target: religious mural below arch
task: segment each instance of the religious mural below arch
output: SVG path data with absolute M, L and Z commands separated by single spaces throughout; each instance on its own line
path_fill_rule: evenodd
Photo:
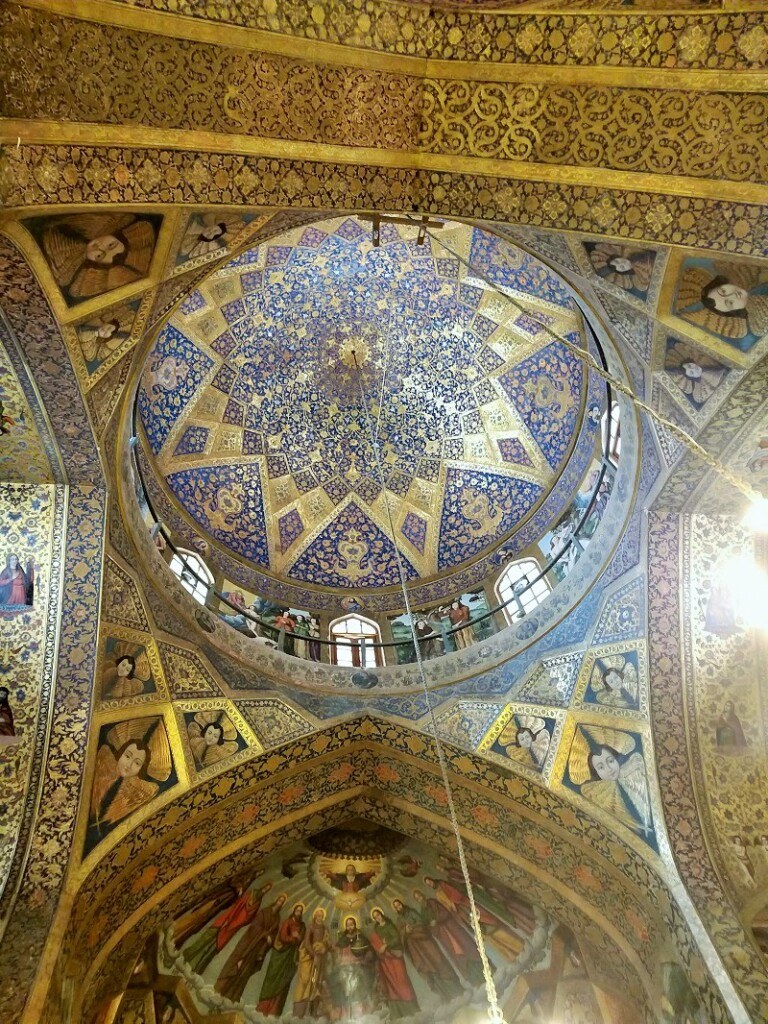
M 457 859 L 381 826 L 357 819 L 285 848 L 220 886 L 176 920 L 160 939 L 159 976 L 183 978 L 197 1010 L 206 1014 L 237 1008 L 249 1024 L 274 1019 L 295 1020 L 451 1022 L 470 1018 L 487 1006 L 481 959 L 471 932 L 468 895 Z M 471 876 L 484 942 L 502 1008 L 508 1021 L 537 1021 L 561 1004 L 593 1012 L 594 1024 L 628 1024 L 637 1019 L 618 994 L 599 989 L 582 949 L 571 932 L 488 875 L 473 870 Z

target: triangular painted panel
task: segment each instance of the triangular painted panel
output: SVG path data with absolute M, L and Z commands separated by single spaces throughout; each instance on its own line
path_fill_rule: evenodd
M 511 531 L 519 521 L 531 508 L 541 494 L 541 486 L 531 482 L 476 470 L 451 469 L 447 472 L 445 497 L 442 513 L 438 559 L 438 570 L 454 566 L 479 553 Z
M 400 582 L 396 555 L 392 543 L 355 502 L 351 502 L 342 509 L 288 571 L 291 578 L 330 587 L 381 587 L 394 585 Z M 402 558 L 407 578 L 414 578 L 418 573 L 407 559 Z

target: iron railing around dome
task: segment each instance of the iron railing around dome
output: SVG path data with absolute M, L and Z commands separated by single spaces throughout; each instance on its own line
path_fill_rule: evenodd
M 575 545 L 584 550 L 580 537 L 592 513 L 606 474 L 616 474 L 616 464 L 610 457 L 610 428 L 604 431 L 602 457 L 597 479 L 589 499 L 576 526 L 567 540 L 553 556 L 530 578 L 524 577 L 527 581 L 522 588 L 515 588 L 512 597 L 507 601 L 496 604 L 481 616 L 473 617 L 463 624 L 439 629 L 418 639 L 421 646 L 440 639 L 443 644 L 443 654 L 452 653 L 446 650 L 446 639 L 463 630 L 472 628 L 514 605 L 518 618 L 510 618 L 510 623 L 522 620 L 528 614 L 523 606 L 521 598 L 562 561 Z M 131 460 L 137 482 L 155 528 L 159 528 L 168 547 L 181 561 L 185 573 L 203 585 L 208 594 L 205 607 L 220 618 L 225 614 L 209 605 L 212 596 L 229 608 L 246 623 L 252 623 L 268 634 L 264 639 L 278 636 L 274 642 L 278 650 L 285 652 L 287 631 L 263 619 L 251 609 L 233 602 L 197 573 L 189 563 L 184 550 L 177 547 L 170 536 L 164 523 L 158 516 L 151 500 L 136 449 L 139 444 L 137 406 L 139 393 L 137 388 L 132 410 Z M 379 665 L 374 652 L 373 665 L 366 664 L 368 650 L 384 652 L 388 648 L 408 648 L 413 646 L 412 640 L 366 642 L 363 637 L 358 645 L 302 634 L 300 638 L 306 642 L 334 649 L 345 648 L 359 655 L 361 665 L 343 666 L 358 669 L 374 668 Z M 601 365 L 607 370 L 607 363 L 603 348 L 589 321 L 586 311 L 582 308 L 584 325 L 597 350 Z M 613 399 L 612 389 L 609 381 L 605 381 L 606 409 L 609 425 Z M 243 628 L 227 623 L 243 634 Z

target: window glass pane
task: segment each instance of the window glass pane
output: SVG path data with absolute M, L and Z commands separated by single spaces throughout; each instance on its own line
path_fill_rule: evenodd
M 180 549 L 178 554 L 174 553 L 169 564 L 171 569 L 180 581 L 181 585 L 199 603 L 204 604 L 208 595 L 209 588 L 213 583 L 213 577 L 205 563 L 193 553 Z
M 544 577 L 536 579 L 541 568 L 535 559 L 522 559 L 509 564 L 497 583 L 496 590 L 500 602 L 505 605 L 504 611 L 509 622 L 516 622 L 538 605 L 550 591 L 550 586 Z

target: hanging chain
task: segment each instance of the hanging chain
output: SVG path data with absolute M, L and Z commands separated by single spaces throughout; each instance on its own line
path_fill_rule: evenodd
M 437 721 L 431 699 L 407 587 L 407 581 L 402 557 L 398 546 L 395 528 L 386 487 L 377 439 L 374 431 L 362 378 L 356 354 L 353 348 L 352 354 L 358 379 L 363 410 L 378 478 L 384 497 L 390 534 L 396 558 L 406 613 L 408 617 L 422 686 L 428 711 L 440 769 L 448 803 L 449 815 L 455 838 L 459 859 L 470 907 L 470 916 L 474 938 L 480 956 L 492 1024 L 504 1024 L 503 1016 L 499 1007 L 497 994 L 481 928 L 472 884 L 467 863 L 442 743 L 439 736 Z

